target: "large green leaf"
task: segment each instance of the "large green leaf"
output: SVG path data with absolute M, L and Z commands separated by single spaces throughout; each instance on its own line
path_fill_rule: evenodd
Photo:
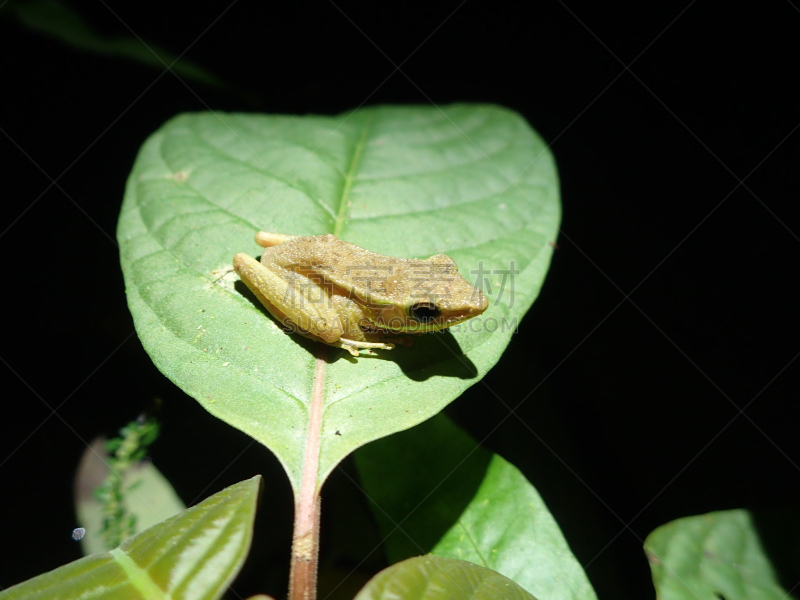
M 123 598 L 146 598 L 150 600 L 210 600 L 219 598 L 241 567 L 249 549 L 260 481 L 260 475 L 225 489 L 197 505 L 130 538 L 117 548 L 109 552 L 91 555 L 0 592 L 0 600 L 75 600 L 115 600 Z
M 118 232 L 129 304 L 142 343 L 160 370 L 215 415 L 267 445 L 281 460 L 294 488 L 298 490 L 309 426 L 312 389 L 324 379 L 320 429 L 308 447 L 319 443 L 317 482 L 321 482 L 344 456 L 368 442 L 414 425 L 437 413 L 495 364 L 508 342 L 514 326 L 535 299 L 548 266 L 560 218 L 555 166 L 544 144 L 519 115 L 495 106 L 456 105 L 447 107 L 376 107 L 333 117 L 202 114 L 179 115 L 151 137 L 142 148 L 128 182 Z M 260 255 L 252 236 L 259 230 L 298 235 L 330 233 L 372 251 L 393 256 L 426 257 L 440 252 L 452 256 L 467 279 L 476 280 L 470 270 L 483 269 L 478 282 L 491 301 L 487 313 L 453 331 L 419 337 L 414 346 L 353 359 L 338 349 L 328 348 L 327 361 L 316 368 L 313 342 L 295 335 L 287 336 L 234 275 L 217 282 L 212 272 L 230 265 L 236 252 Z
M 469 562 L 433 556 L 423 556 L 409 559 L 386 569 L 374 577 L 359 593 L 354 600 L 455 600 L 537 600 L 521 587 L 497 572 Z
M 392 562 L 427 552 L 440 556 L 467 560 L 501 573 L 543 600 L 596 600 L 596 596 L 582 568 L 571 552 L 558 526 L 536 490 L 513 465 L 479 446 L 441 413 L 417 427 L 371 444 L 354 454 L 358 470 L 385 540 L 387 555 Z
M 781 588 L 772 563 L 766 552 L 751 512 L 741 510 L 731 510 L 678 519 L 658 528 L 646 538 L 645 547 L 658 597 L 661 600 L 785 600 L 798 597 Z M 781 548 L 784 555 L 792 549 Z M 793 566 L 796 574 L 798 570 L 796 561 Z M 796 579 L 789 583 L 796 588 Z M 794 551 L 796 559 L 798 547 L 794 547 Z

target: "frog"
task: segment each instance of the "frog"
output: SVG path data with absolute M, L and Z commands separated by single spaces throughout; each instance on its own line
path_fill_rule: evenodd
M 310 339 L 343 349 L 353 356 L 359 356 L 361 350 L 393 350 L 396 344 L 412 346 L 413 336 L 443 330 L 479 315 L 488 308 L 488 300 L 481 290 L 473 286 L 459 274 L 456 262 L 445 254 L 437 254 L 425 259 L 394 257 L 375 253 L 340 239 L 332 234 L 297 236 L 259 231 L 255 237 L 256 243 L 265 248 L 259 261 L 244 253 L 237 253 L 233 260 L 233 269 L 271 315 L 287 329 Z

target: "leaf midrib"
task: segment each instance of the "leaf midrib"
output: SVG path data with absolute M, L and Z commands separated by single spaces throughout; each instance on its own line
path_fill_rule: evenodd
M 343 228 L 348 205 L 348 198 L 355 180 L 355 175 L 360 165 L 361 160 L 370 128 L 372 117 L 363 124 L 361 134 L 354 148 L 348 167 L 346 171 L 344 184 L 340 198 L 333 233 L 336 237 L 339 237 Z
M 151 577 L 147 570 L 141 567 L 127 554 L 118 548 L 109 552 L 111 557 L 123 571 L 126 575 L 129 582 L 148 599 L 156 600 L 160 599 L 165 600 L 171 598 L 171 595 L 162 590 Z

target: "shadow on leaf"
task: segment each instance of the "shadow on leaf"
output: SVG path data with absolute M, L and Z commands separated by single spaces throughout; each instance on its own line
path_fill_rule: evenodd
M 423 381 L 433 376 L 454 377 L 462 379 L 469 379 L 477 376 L 478 370 L 472 361 L 466 356 L 453 335 L 447 330 L 441 332 L 431 333 L 413 337 L 413 345 L 407 348 L 399 345 L 392 351 L 378 350 L 373 353 L 363 351 L 357 359 L 346 351 L 332 346 L 327 355 L 327 362 L 331 363 L 341 359 L 353 362 L 360 360 L 383 360 L 396 362 L 408 378 L 417 381 Z M 274 321 L 276 325 L 285 330 L 291 340 L 311 353 L 315 353 L 314 341 L 301 335 L 290 332 L 271 314 L 251 290 L 240 279 L 234 283 L 234 289 L 256 307 L 265 317 Z
M 442 413 L 413 428 L 373 442 L 355 452 L 355 459 L 358 471 L 380 529 L 385 538 L 386 555 L 392 563 L 414 556 L 428 553 L 457 522 L 481 485 L 492 457 L 490 452 L 480 447 Z
M 414 338 L 414 345 L 410 348 L 399 348 L 394 350 L 397 354 L 396 361 L 406 376 L 415 381 L 423 381 L 433 376 L 454 377 L 462 379 L 468 379 L 476 377 L 478 372 L 476 366 L 464 353 L 455 337 L 448 330 L 426 334 Z

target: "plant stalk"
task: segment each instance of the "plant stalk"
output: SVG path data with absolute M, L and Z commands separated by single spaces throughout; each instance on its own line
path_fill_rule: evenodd
M 308 518 L 295 520 L 295 528 L 293 537 L 289 595 L 289 600 L 315 600 L 317 595 L 317 579 L 319 544 L 319 535 L 320 497 L 317 493 L 312 516 L 308 514 Z M 299 513 L 300 507 L 298 506 L 295 513 Z
M 300 488 L 295 497 L 295 515 L 289 588 L 289 600 L 315 600 L 317 593 L 317 577 L 319 542 L 320 512 L 320 498 L 318 485 L 319 462 L 324 393 L 324 381 L 327 347 L 322 344 L 317 344 L 314 384 L 309 409 L 309 422 Z

